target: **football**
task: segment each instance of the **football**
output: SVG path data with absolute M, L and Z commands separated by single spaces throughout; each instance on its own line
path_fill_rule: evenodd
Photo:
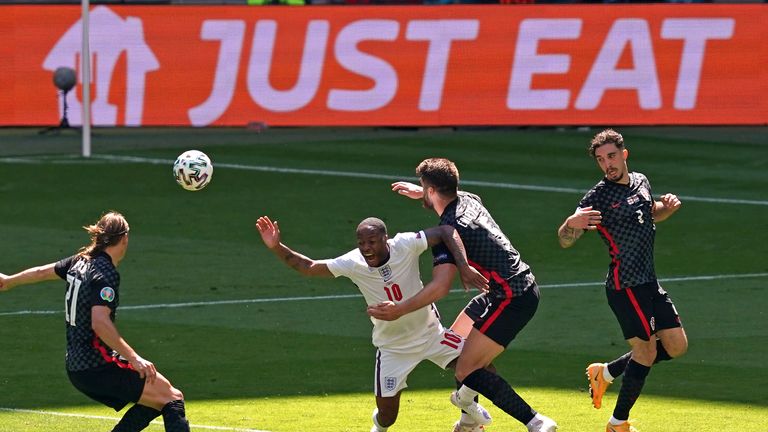
M 195 150 L 189 150 L 178 156 L 173 166 L 173 174 L 178 184 L 185 189 L 191 191 L 197 191 L 202 189 L 210 183 L 213 172 L 213 166 L 209 157 L 201 151 Z

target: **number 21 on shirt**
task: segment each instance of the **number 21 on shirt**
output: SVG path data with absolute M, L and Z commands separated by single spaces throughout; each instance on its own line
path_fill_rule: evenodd
M 68 284 L 65 300 L 65 321 L 72 326 L 76 326 L 76 319 L 77 301 L 82 280 L 68 274 L 66 277 Z

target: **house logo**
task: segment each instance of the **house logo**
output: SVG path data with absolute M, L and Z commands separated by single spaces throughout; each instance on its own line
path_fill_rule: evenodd
M 110 88 L 121 57 L 125 55 L 125 77 L 126 87 L 125 91 L 124 124 L 128 126 L 138 126 L 142 124 L 146 79 L 146 74 L 159 69 L 159 62 L 144 39 L 143 25 L 140 18 L 128 17 L 124 19 L 105 6 L 97 6 L 90 12 L 89 36 L 93 91 L 94 99 L 91 105 L 92 121 L 95 125 L 110 126 L 118 125 L 118 106 L 109 102 Z M 43 62 L 43 68 L 52 71 L 59 67 L 69 67 L 78 71 L 78 82 L 82 83 L 82 75 L 79 65 L 82 49 L 82 24 L 78 19 L 57 42 Z M 82 124 L 82 112 L 81 103 L 76 96 L 68 99 L 70 107 L 70 122 L 74 124 Z

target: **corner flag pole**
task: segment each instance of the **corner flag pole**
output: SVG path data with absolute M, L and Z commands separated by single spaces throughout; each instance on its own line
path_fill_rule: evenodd
M 88 158 L 91 156 L 91 118 L 90 114 L 91 98 L 90 94 L 91 76 L 91 61 L 89 45 L 89 0 L 81 0 L 82 8 L 81 28 L 82 32 L 81 65 L 82 83 L 82 156 Z

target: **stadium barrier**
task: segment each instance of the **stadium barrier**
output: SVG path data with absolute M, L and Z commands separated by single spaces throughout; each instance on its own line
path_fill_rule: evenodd
M 749 5 L 672 5 L 460 6 L 325 7 L 149 6 L 94 6 L 91 12 L 92 122 L 100 126 L 143 125 L 242 126 L 255 121 L 277 126 L 342 125 L 438 126 L 443 125 L 720 124 L 768 124 L 768 25 L 768 4 Z M 56 124 L 62 109 L 51 81 L 53 71 L 61 65 L 77 69 L 80 53 L 80 9 L 75 6 L 0 6 L 0 57 L 5 65 L 0 71 L 0 126 Z M 79 84 L 68 96 L 70 124 L 81 124 Z

